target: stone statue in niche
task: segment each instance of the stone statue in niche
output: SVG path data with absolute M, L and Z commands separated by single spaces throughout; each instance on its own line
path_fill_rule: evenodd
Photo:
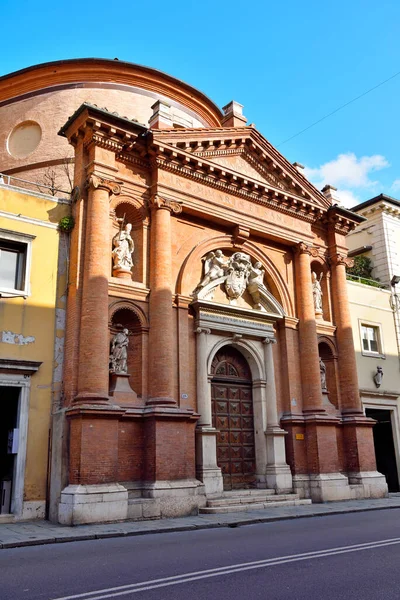
M 321 357 L 319 359 L 320 372 L 321 388 L 323 392 L 327 392 L 326 379 L 326 366 Z
M 111 343 L 110 364 L 110 372 L 118 374 L 119 373 L 127 373 L 128 370 L 127 365 L 127 349 L 129 342 L 128 333 L 129 335 L 129 330 L 125 328 L 119 332 L 114 335 Z
M 313 270 L 312 275 L 312 285 L 314 305 L 315 313 L 321 315 L 322 315 L 323 311 L 322 306 L 322 297 L 323 295 L 321 286 L 321 282 L 323 274 L 321 272 L 319 279 L 318 279 L 317 275 Z
M 124 272 L 130 275 L 133 265 L 132 255 L 134 251 L 134 243 L 131 236 L 132 225 L 129 223 L 122 228 L 123 219 L 117 219 L 120 223 L 120 230 L 113 238 L 113 248 L 112 252 L 113 266 L 113 274 L 120 272 Z
M 225 275 L 228 264 L 228 260 L 220 249 L 219 249 L 214 252 L 209 252 L 206 257 L 204 261 L 204 276 L 198 285 L 194 293 L 197 293 L 201 289 L 207 285 L 212 281 L 216 279 Z
M 247 289 L 253 301 L 253 308 L 257 310 L 264 310 L 261 302 L 260 291 L 262 288 L 266 289 L 264 285 L 264 279 L 265 271 L 259 261 L 252 264 L 250 256 L 242 252 L 236 252 L 227 258 L 220 249 L 213 252 L 208 253 L 204 261 L 204 276 L 194 291 L 192 296 L 197 297 L 201 290 L 208 286 L 212 288 L 211 283 L 216 280 L 224 284 L 225 292 L 228 297 L 231 304 L 235 304 L 238 298 L 242 296 Z
M 379 388 L 382 383 L 383 379 L 383 369 L 381 366 L 377 366 L 377 370 L 373 377 L 376 387 Z
M 254 303 L 253 308 L 257 310 L 263 309 L 260 301 L 260 287 L 264 287 L 264 277 L 265 271 L 262 267 L 262 265 L 258 260 L 251 268 L 249 273 L 247 289 L 251 296 Z

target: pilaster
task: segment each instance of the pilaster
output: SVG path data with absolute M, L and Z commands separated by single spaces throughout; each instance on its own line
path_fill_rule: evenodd
M 266 374 L 266 401 L 267 427 L 265 433 L 266 437 L 267 451 L 266 479 L 267 487 L 274 489 L 279 493 L 291 492 L 293 487 L 292 480 L 292 475 L 289 467 L 286 462 L 285 441 L 285 435 L 288 433 L 279 426 L 277 407 L 277 401 L 274 364 L 272 347 L 277 341 L 272 338 L 267 338 L 263 340 L 264 348 L 264 358 Z
M 210 384 L 208 379 L 207 364 L 207 338 L 211 331 L 209 328 L 199 327 L 196 330 L 196 380 L 197 402 L 197 410 L 200 416 L 196 429 L 196 475 L 200 481 L 204 483 L 207 496 L 215 494 L 219 494 L 223 492 L 223 482 L 222 473 L 216 462 L 217 450 L 216 439 L 217 431 L 212 425 L 212 418 Z

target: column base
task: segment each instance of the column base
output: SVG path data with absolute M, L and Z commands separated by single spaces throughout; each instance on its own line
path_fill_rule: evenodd
M 388 488 L 385 476 L 376 471 L 368 471 L 370 472 L 349 473 L 347 474 L 351 489 L 352 499 L 379 498 L 387 497 L 388 493 Z
M 153 397 L 155 398 L 150 398 L 146 401 L 146 405 L 153 406 L 177 406 L 177 403 L 175 399 L 171 397 Z
M 196 476 L 204 484 L 206 496 L 215 495 L 220 495 L 223 491 L 223 482 L 222 473 L 216 462 L 216 440 L 217 430 L 212 427 L 200 426 L 195 429 L 196 437 Z
M 99 394 L 83 393 L 79 393 L 74 399 L 72 404 L 83 404 L 90 405 L 88 404 L 101 405 L 106 405 L 110 404 L 108 395 Z
M 268 427 L 265 433 L 266 437 L 267 451 L 266 482 L 268 488 L 275 489 L 277 493 L 290 493 L 293 489 L 293 484 L 291 471 L 286 462 L 285 439 L 287 432 L 278 426 Z
M 293 483 L 292 474 L 289 465 L 281 465 L 283 466 L 275 465 L 271 466 L 267 464 L 266 471 L 266 483 L 268 489 L 275 489 L 276 493 L 281 494 L 292 493 L 293 489 Z
M 125 487 L 117 483 L 111 483 L 109 484 L 77 485 L 69 485 L 62 492 L 58 512 L 58 522 L 65 525 L 73 525 L 119 521 L 126 520 L 128 513 L 128 492 Z

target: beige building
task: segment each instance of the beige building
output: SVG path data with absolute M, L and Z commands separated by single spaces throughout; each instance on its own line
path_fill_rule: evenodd
M 363 283 L 355 278 L 348 281 L 348 291 L 350 303 L 358 373 L 362 403 L 367 415 L 377 420 L 374 430 L 374 440 L 378 470 L 386 475 L 390 491 L 399 491 L 400 467 L 400 315 L 397 295 L 400 291 L 400 285 L 395 277 L 400 275 L 400 201 L 381 194 L 355 207 L 353 211 L 367 219 L 347 236 L 350 257 L 365 256 L 371 259 L 372 277 L 380 283 L 368 285 L 363 278 Z

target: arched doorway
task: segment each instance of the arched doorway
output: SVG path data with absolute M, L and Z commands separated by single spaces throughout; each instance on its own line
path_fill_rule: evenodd
M 217 464 L 221 469 L 223 477 L 224 490 L 245 488 L 254 483 L 256 470 L 255 457 L 254 426 L 252 392 L 252 380 L 250 368 L 246 360 L 238 350 L 230 346 L 225 346 L 216 353 L 212 362 L 211 371 L 212 378 L 211 383 L 212 416 L 213 426 L 218 430 L 217 439 Z

